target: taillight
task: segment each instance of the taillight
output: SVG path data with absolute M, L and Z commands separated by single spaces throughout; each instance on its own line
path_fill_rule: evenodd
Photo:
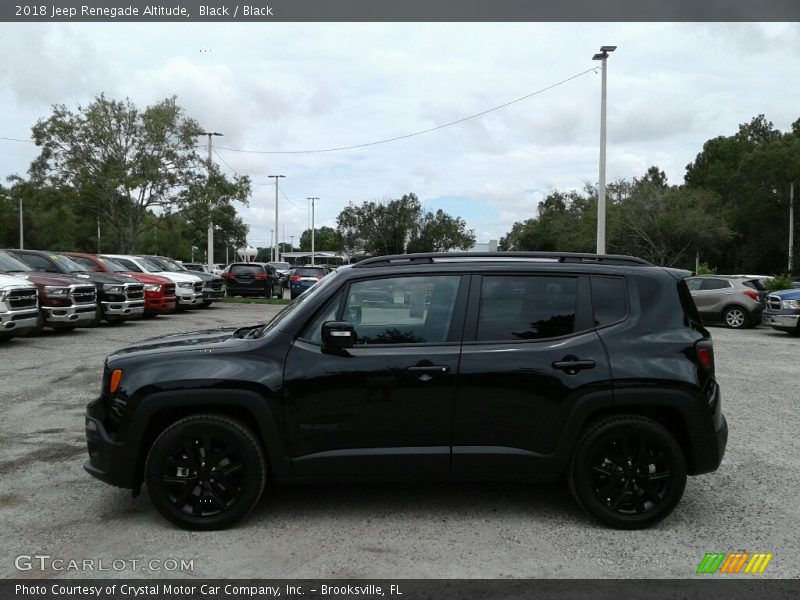
M 292 275 L 290 278 L 291 281 L 295 281 L 295 282 L 299 281 L 301 277 L 298 275 Z
M 220 276 L 224 279 L 231 279 L 233 278 L 233 274 L 229 272 L 222 272 Z
M 744 290 L 743 293 L 747 296 L 751 298 L 753 300 L 757 302 L 759 301 L 758 294 L 756 291 L 752 290 Z
M 712 343 L 708 340 L 704 340 L 697 343 L 695 348 L 698 364 L 705 369 L 712 371 L 714 370 L 714 356 Z
M 255 281 L 256 280 L 264 280 L 267 278 L 266 274 L 260 273 L 259 273 L 254 276 Z

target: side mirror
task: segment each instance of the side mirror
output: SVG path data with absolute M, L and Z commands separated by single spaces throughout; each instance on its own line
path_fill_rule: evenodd
M 358 338 L 353 323 L 345 321 L 328 321 L 322 324 L 322 341 L 325 348 L 332 350 L 340 350 L 352 347 Z

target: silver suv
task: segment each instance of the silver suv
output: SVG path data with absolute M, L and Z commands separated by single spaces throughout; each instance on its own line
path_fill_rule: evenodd
M 759 293 L 758 287 L 754 280 L 744 277 L 715 275 L 689 277 L 686 281 L 698 311 L 703 319 L 709 321 L 722 321 L 728 328 L 739 329 L 757 326 L 761 321 L 764 305 Z

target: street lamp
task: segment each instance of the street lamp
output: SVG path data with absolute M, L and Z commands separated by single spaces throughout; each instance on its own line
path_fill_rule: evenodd
M 314 215 L 315 201 L 319 199 L 318 197 L 308 197 L 307 199 L 310 201 L 311 213 L 311 263 L 313 267 L 315 264 L 315 245 L 314 222 Z
M 207 234 L 207 259 L 209 271 L 213 268 L 213 263 L 214 259 L 213 248 L 214 241 L 213 224 L 210 214 L 210 197 L 209 200 L 209 218 Z M 223 134 L 216 132 L 197 132 L 193 135 L 204 135 L 208 136 L 208 168 L 209 180 L 210 180 L 212 160 L 212 136 L 223 136 Z
M 269 178 L 275 178 L 275 223 L 274 254 L 273 261 L 279 261 L 279 255 L 278 234 L 279 230 L 278 226 L 279 222 L 278 209 L 278 182 L 280 178 L 284 178 L 284 175 L 268 175 Z
M 606 155 L 606 107 L 607 85 L 607 60 L 609 53 L 615 51 L 618 46 L 601 46 L 599 53 L 594 54 L 593 59 L 601 61 L 602 80 L 601 103 L 600 152 L 597 227 L 597 243 L 596 250 L 597 254 L 605 254 L 606 250 Z

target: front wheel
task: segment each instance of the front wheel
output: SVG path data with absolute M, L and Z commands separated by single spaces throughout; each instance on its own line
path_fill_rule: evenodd
M 656 422 L 640 416 L 630 415 L 609 418 L 595 424 L 584 433 L 575 450 L 568 473 L 569 486 L 578 503 L 588 512 L 607 525 L 620 529 L 643 529 L 659 521 L 672 511 L 681 499 L 687 479 L 685 458 L 672 433 Z
M 150 497 L 157 510 L 166 518 L 182 528 L 194 530 L 214 530 L 228 527 L 250 512 L 261 496 L 266 480 L 266 464 L 264 452 L 252 431 L 240 422 L 223 415 L 203 414 L 181 419 L 163 431 L 150 448 L 145 465 L 145 479 Z
M 750 324 L 750 320 L 746 311 L 742 307 L 734 306 L 727 309 L 726 310 L 723 316 L 723 320 L 728 328 L 737 329 L 742 329 L 748 327 Z

